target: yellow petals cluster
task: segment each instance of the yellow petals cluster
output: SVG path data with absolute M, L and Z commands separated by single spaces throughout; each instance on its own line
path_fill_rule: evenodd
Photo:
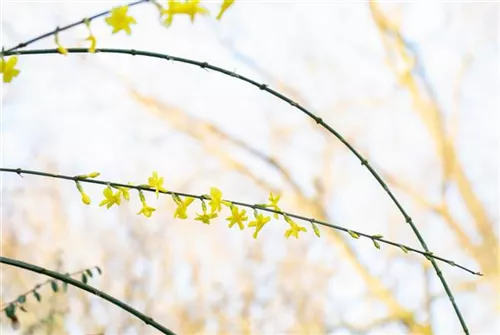
M 159 191 L 166 192 L 167 192 L 167 190 L 163 188 L 164 177 L 159 177 L 156 171 L 154 171 L 152 177 L 149 177 L 148 180 L 148 185 L 156 190 L 156 195 L 158 199 L 159 195 Z
M 4 83 L 8 83 L 12 81 L 13 78 L 19 75 L 20 72 L 21 71 L 15 68 L 18 60 L 18 56 L 13 56 L 6 60 L 5 60 L 3 56 L 0 60 L 0 73 L 2 74 Z
M 207 9 L 199 5 L 200 0 L 190 0 L 184 1 L 172 0 L 168 0 L 168 8 L 160 8 L 160 17 L 167 16 L 164 22 L 165 26 L 171 26 L 175 14 L 176 15 L 189 15 L 191 22 L 194 22 L 196 14 L 204 15 L 210 13 Z
M 103 193 L 105 199 L 100 202 L 99 206 L 104 206 L 105 204 L 108 210 L 111 207 L 115 204 L 119 207 L 121 200 L 121 196 L 120 198 L 121 193 L 119 191 L 115 192 L 114 193 L 112 189 L 109 184 L 104 190 Z
M 290 216 L 282 211 L 278 204 L 281 197 L 270 191 L 267 204 L 249 205 L 243 205 L 254 208 L 253 215 L 254 219 L 248 223 L 249 218 L 246 211 L 234 203 L 223 199 L 223 195 L 221 190 L 215 187 L 211 187 L 209 194 L 198 196 L 181 195 L 175 192 L 169 192 L 163 187 L 164 179 L 157 171 L 153 171 L 152 175 L 148 179 L 148 184 L 144 184 L 136 186 L 129 183 L 129 187 L 112 183 L 108 184 L 103 191 L 104 199 L 100 202 L 99 206 L 106 206 L 108 210 L 114 205 L 120 206 L 122 199 L 130 200 L 130 188 L 137 188 L 142 207 L 137 214 L 150 218 L 157 209 L 148 205 L 144 194 L 144 190 L 155 192 L 158 198 L 160 192 L 170 194 L 174 202 L 177 206 L 173 214 L 173 218 L 184 219 L 188 218 L 188 208 L 196 199 L 200 199 L 202 212 L 196 214 L 194 219 L 208 225 L 219 216 L 224 206 L 229 208 L 231 213 L 226 219 L 229 228 L 236 226 L 242 231 L 245 227 L 246 222 L 248 222 L 247 228 L 254 228 L 253 238 L 256 240 L 263 227 L 271 221 L 271 216 L 260 212 L 264 210 L 269 211 L 268 208 L 280 213 L 272 213 L 275 218 L 283 217 L 289 226 L 285 233 L 285 237 L 289 238 L 291 236 L 298 238 L 300 232 L 307 232 L 306 228 L 298 224 L 290 218 Z M 81 193 L 82 201 L 86 204 L 90 204 L 90 199 L 81 186 L 80 182 L 90 178 L 95 178 L 99 176 L 100 172 L 90 172 L 92 173 L 74 176 L 78 191 Z M 316 236 L 320 237 L 319 230 L 311 220 L 311 225 Z
M 177 208 L 174 213 L 174 218 L 185 219 L 189 218 L 188 217 L 186 211 L 188 207 L 194 200 L 194 198 L 187 197 L 183 201 L 178 195 L 174 194 L 173 193 L 173 198 L 175 203 L 177 204 Z
M 156 209 L 147 205 L 145 197 L 142 190 L 139 190 L 139 195 L 142 205 L 142 206 L 141 210 L 137 213 L 138 215 L 142 214 L 146 217 L 148 217 L 148 218 L 152 216 L 152 214 Z
M 160 13 L 160 18 L 166 26 L 170 26 L 175 15 L 188 15 L 192 23 L 198 15 L 205 15 L 210 14 L 208 10 L 200 4 L 200 0 L 169 0 L 165 8 L 156 1 L 149 1 L 157 7 Z M 131 25 L 138 24 L 133 16 L 128 15 L 129 6 L 125 5 L 112 8 L 107 16 L 104 20 L 109 26 L 113 28 L 112 35 L 124 30 L 127 35 L 132 34 Z M 97 42 L 97 38 L 92 32 L 90 25 L 90 20 L 88 18 L 63 29 L 56 28 L 55 32 L 45 35 L 48 36 L 54 35 L 54 40 L 59 53 L 67 56 L 69 52 L 60 42 L 59 37 L 59 32 L 67 29 L 82 23 L 86 24 L 89 35 L 84 39 L 90 43 L 88 50 L 89 53 L 96 53 Z M 2 56 L 0 62 L 0 71 L 4 83 L 10 83 L 14 77 L 19 76 L 20 70 L 15 68 L 18 60 L 17 56 L 11 56 L 8 60 L 4 59 L 2 51 Z M 225 12 L 234 4 L 234 0 L 223 0 L 218 14 L 215 19 L 220 20 Z
M 304 227 L 299 225 L 291 219 L 288 215 L 284 215 L 285 220 L 290 226 L 290 227 L 285 233 L 285 237 L 288 238 L 291 236 L 293 236 L 296 238 L 298 238 L 298 233 L 301 231 L 305 232 L 308 230 Z
M 262 214 L 260 214 L 255 211 L 254 210 L 254 214 L 255 220 L 250 222 L 249 221 L 248 227 L 256 227 L 253 237 L 255 240 L 258 236 L 258 234 L 265 224 L 269 222 L 271 218 Z
M 195 220 L 198 220 L 204 223 L 205 224 L 209 224 L 211 223 L 210 220 L 216 218 L 218 215 L 215 213 L 207 213 L 206 209 L 204 209 L 202 214 L 197 213 Z
M 114 34 L 122 30 L 126 32 L 128 36 L 131 34 L 131 30 L 130 25 L 137 23 L 134 17 L 127 15 L 128 6 L 124 6 L 116 7 L 111 10 L 110 16 L 105 19 L 105 22 L 113 28 L 112 34 Z
M 237 207 L 233 205 L 230 207 L 231 211 L 231 216 L 225 219 L 229 222 L 228 227 L 230 228 L 234 226 L 236 224 L 239 226 L 240 230 L 244 230 L 244 221 L 248 220 L 248 216 L 246 216 L 246 211 L 243 209 L 240 211 L 238 207 Z

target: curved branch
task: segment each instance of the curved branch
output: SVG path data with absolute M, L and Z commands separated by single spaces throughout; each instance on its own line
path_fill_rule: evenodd
M 52 280 L 48 279 L 47 280 L 41 283 L 37 284 L 31 289 L 19 295 L 20 296 L 26 296 L 37 291 L 38 290 L 42 287 L 49 284 Z M 74 277 L 80 274 L 85 273 L 91 269 L 97 268 L 99 272 L 101 271 L 99 267 L 94 267 L 90 268 L 81 270 L 71 273 L 65 274 L 70 277 Z M 5 303 L 4 303 L 2 307 L 0 307 L 0 312 L 3 312 L 9 305 L 14 304 L 18 304 L 20 303 L 17 298 L 13 300 Z
M 380 235 L 371 235 L 315 219 L 296 214 L 283 211 L 279 211 L 259 205 L 254 205 L 242 202 L 226 199 L 222 201 L 230 202 L 235 205 L 252 209 L 264 211 L 294 218 L 302 221 L 320 225 L 344 232 L 349 234 L 355 238 L 363 237 L 372 240 L 373 243 L 378 242 L 400 248 L 405 252 L 413 252 L 424 256 L 431 261 L 435 259 L 460 268 L 472 274 L 482 276 L 482 274 L 469 269 L 450 260 L 437 256 L 432 253 L 423 251 L 395 242 L 385 239 Z M 203 195 L 199 195 L 187 193 L 171 191 L 162 191 L 147 187 L 147 185 L 134 185 L 94 179 L 88 179 L 77 176 L 62 175 L 30 170 L 6 168 L 0 168 L 0 172 L 6 172 L 15 173 L 19 175 L 26 174 L 52 178 L 96 184 L 107 186 L 119 187 L 133 189 L 150 192 L 156 192 L 171 195 L 175 195 L 203 200 L 210 200 L 210 197 Z
M 21 268 L 30 271 L 42 274 L 59 280 L 93 294 L 106 300 L 130 313 L 149 325 L 160 331 L 161 333 L 169 335 L 175 335 L 175 333 L 155 321 L 150 317 L 141 313 L 137 310 L 115 298 L 91 286 L 66 276 L 60 273 L 53 271 L 28 263 L 6 257 L 0 256 L 0 263 L 2 263 Z
M 85 23 L 85 22 L 89 22 L 95 19 L 103 16 L 109 14 L 112 10 L 108 10 L 103 12 L 99 13 L 87 18 L 84 18 L 80 20 L 62 27 L 57 27 L 52 31 L 48 32 L 24 42 L 20 43 L 14 47 L 0 52 L 0 56 L 8 55 L 18 49 L 23 48 L 35 42 L 58 33 L 69 29 Z M 131 7 L 151 0 L 139 0 L 132 3 L 125 5 Z
M 293 100 L 270 88 L 265 84 L 257 82 L 249 78 L 223 68 L 212 65 L 206 62 L 202 62 L 190 59 L 163 54 L 131 49 L 132 50 L 121 49 L 104 48 L 100 49 L 96 49 L 96 53 L 100 52 L 105 53 L 136 55 L 162 59 L 198 66 L 203 69 L 208 69 L 246 82 L 272 95 L 298 109 L 316 122 L 343 143 L 349 150 L 353 154 L 360 160 L 361 165 L 365 166 L 378 183 L 388 195 L 403 216 L 417 238 L 425 253 L 430 254 L 428 246 L 420 232 L 413 222 L 411 217 L 407 213 L 384 181 L 364 156 L 359 153 L 343 136 L 317 116 Z M 464 320 L 449 286 L 434 258 L 430 257 L 430 261 L 448 297 L 465 333 L 469 334 Z M 59 54 L 58 49 L 39 49 L 37 50 L 29 50 L 7 53 L 10 55 L 17 54 L 21 55 L 44 54 Z M 82 48 L 70 48 L 66 50 L 70 53 L 89 53 L 88 49 Z

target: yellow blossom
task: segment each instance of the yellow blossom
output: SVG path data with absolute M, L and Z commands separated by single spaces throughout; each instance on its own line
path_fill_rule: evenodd
M 91 53 L 95 53 L 96 51 L 96 40 L 95 36 L 91 34 L 86 39 L 88 42 L 89 40 L 91 44 L 89 48 L 89 52 Z
M 103 194 L 106 198 L 98 205 L 101 206 L 106 205 L 107 209 L 108 209 L 115 204 L 119 206 L 121 201 L 120 197 L 120 193 L 119 192 L 113 193 L 113 191 L 109 185 L 104 189 Z
M 201 14 L 201 15 L 209 13 L 207 9 L 199 5 L 199 0 L 188 0 L 184 2 L 179 1 L 175 0 L 169 0 L 167 9 L 161 9 L 161 15 L 167 15 L 167 19 L 165 20 L 165 24 L 170 27 L 174 15 L 179 14 L 185 14 L 190 16 L 191 22 L 194 22 L 195 16 L 197 14 Z
M 142 205 L 143 205 L 142 209 L 136 214 L 140 215 L 138 214 L 143 214 L 144 216 L 149 218 L 156 209 L 147 205 L 145 201 L 142 201 Z
M 196 216 L 195 220 L 198 220 L 204 223 L 205 224 L 210 224 L 210 220 L 215 218 L 218 216 L 217 213 L 211 213 L 209 215 L 206 211 L 205 207 L 203 210 L 203 214 L 201 214 L 197 213 L 197 218 Z
M 181 200 L 180 197 L 176 196 L 178 197 L 174 197 L 174 201 L 175 201 L 178 207 L 174 213 L 174 218 L 187 219 L 187 216 L 186 211 L 188 207 L 194 200 L 194 198 L 187 197 L 185 200 Z
M 89 205 L 91 202 L 91 200 L 89 196 L 84 192 L 83 187 L 82 187 L 80 182 L 76 181 L 76 185 L 78 190 L 80 193 L 82 197 L 82 202 L 87 205 Z
M 212 213 L 221 211 L 222 192 L 217 188 L 215 187 L 211 187 L 210 191 L 210 195 L 211 199 L 209 203 L 211 207 L 211 211 Z
M 219 20 L 223 17 L 222 16 L 227 9 L 234 3 L 234 0 L 224 0 L 221 6 L 221 8 L 218 15 L 217 15 L 216 19 Z
M 271 218 L 269 216 L 265 216 L 262 214 L 256 213 L 255 211 L 254 216 L 256 220 L 254 221 L 249 222 L 248 227 L 256 227 L 256 229 L 253 235 L 253 236 L 255 240 L 258 236 L 258 234 L 265 224 L 269 222 Z
M 129 194 L 130 189 L 126 187 L 117 186 L 113 186 L 117 189 L 118 189 L 117 194 L 119 196 L 123 196 L 124 199 L 128 201 L 130 198 L 130 192 Z
M 55 43 L 57 46 L 57 48 L 58 52 L 64 55 L 68 55 L 68 52 L 66 48 L 61 45 L 59 41 L 59 37 L 57 33 L 56 33 L 54 37 L 55 39 Z
M 280 195 L 274 195 L 271 191 L 268 200 L 269 198 L 269 204 L 266 205 L 266 207 L 269 207 L 276 211 L 281 211 L 281 209 L 278 205 L 278 201 L 280 200 Z M 273 214 L 274 218 L 278 219 L 279 215 L 278 213 L 275 213 Z
M 167 190 L 163 188 L 164 177 L 159 177 L 156 171 L 154 171 L 152 177 L 148 178 L 148 185 L 156 190 L 157 199 L 159 195 L 159 191 L 166 192 L 167 192 Z
M 87 205 L 89 205 L 91 203 L 91 199 L 90 198 L 86 193 L 83 192 L 81 193 L 82 197 L 82 202 Z
M 246 217 L 246 212 L 243 208 L 240 212 L 237 206 L 231 206 L 231 216 L 225 219 L 230 222 L 228 225 L 230 229 L 234 224 L 238 224 L 240 230 L 244 230 L 244 226 L 243 221 L 249 220 L 248 219 L 247 215 Z
M 301 226 L 300 226 L 291 219 L 290 217 L 286 216 L 285 215 L 285 220 L 289 223 L 290 227 L 285 233 L 285 237 L 289 238 L 291 236 L 295 236 L 297 239 L 298 237 L 298 233 L 301 231 L 306 232 L 307 230 L 305 227 Z
M 2 57 L 0 61 L 0 71 L 3 75 L 3 82 L 5 83 L 9 83 L 15 77 L 19 75 L 20 71 L 21 70 L 15 69 L 15 65 L 16 65 L 18 60 L 17 56 L 11 56 L 7 61 Z
M 113 27 L 113 34 L 123 30 L 129 35 L 131 34 L 131 30 L 130 25 L 137 23 L 135 19 L 131 16 L 127 16 L 128 6 L 124 5 L 126 6 L 116 7 L 111 10 L 110 16 L 105 19 L 106 23 L 112 27 Z

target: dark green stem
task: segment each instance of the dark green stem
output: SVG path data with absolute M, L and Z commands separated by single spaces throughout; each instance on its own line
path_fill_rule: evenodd
M 57 27 L 52 31 L 43 34 L 24 42 L 20 43 L 14 47 L 11 48 L 0 52 L 0 56 L 6 55 L 18 49 L 23 48 L 35 42 L 45 38 L 49 37 L 58 33 L 69 29 L 85 23 L 86 22 L 90 22 L 95 19 L 109 14 L 111 10 L 106 11 L 102 12 L 87 18 L 84 18 L 78 21 L 62 27 Z M 138 1 L 131 3 L 125 6 L 131 7 L 151 0 L 138 0 Z
M 85 284 L 70 277 L 68 277 L 60 273 L 43 268 L 35 265 L 1 256 L 0 257 L 0 263 L 2 263 L 45 275 L 56 279 L 81 289 L 102 298 L 123 309 L 129 313 L 135 316 L 147 324 L 160 331 L 162 334 L 175 335 L 175 333 L 155 321 L 150 317 L 141 313 L 137 310 L 115 298 L 89 285 Z
M 348 229 L 344 227 L 332 224 L 312 218 L 308 218 L 297 214 L 276 210 L 258 205 L 229 200 L 223 200 L 238 206 L 269 212 L 291 217 L 302 221 L 320 225 L 350 234 L 353 233 L 357 235 L 371 240 L 375 240 L 385 244 L 393 246 L 409 252 L 413 252 L 424 256 L 428 259 L 435 259 L 456 267 L 460 268 L 472 274 L 482 276 L 482 274 L 469 269 L 450 260 L 408 246 L 385 239 L 376 235 L 370 235 L 357 231 Z M 21 176 L 25 174 L 66 180 L 103 185 L 108 186 L 121 187 L 143 191 L 152 192 L 156 192 L 156 190 L 142 185 L 133 185 L 95 179 L 84 179 L 77 176 L 72 176 L 48 173 L 46 172 L 20 169 L 4 168 L 0 168 L 0 172 L 6 172 L 15 173 Z M 158 190 L 159 193 L 170 195 L 175 195 L 203 200 L 209 200 L 210 198 L 204 195 L 200 195 L 171 191 L 164 191 Z
M 248 83 L 274 96 L 296 108 L 312 119 L 342 142 L 359 160 L 361 164 L 367 168 L 370 173 L 382 187 L 389 196 L 411 228 L 425 252 L 429 255 L 430 251 L 424 239 L 410 217 L 403 208 L 388 186 L 367 160 L 349 143 L 339 133 L 317 116 L 296 102 L 280 93 L 270 88 L 265 84 L 257 82 L 249 78 L 228 70 L 212 65 L 208 63 L 169 55 L 131 49 L 132 50 L 121 49 L 103 48 L 101 49 L 96 49 L 96 53 L 126 54 L 136 56 L 143 56 L 168 60 L 197 66 L 203 69 L 207 69 L 233 77 Z M 452 293 L 440 269 L 432 256 L 430 260 L 435 271 L 449 299 L 465 333 L 468 334 L 468 330 Z M 20 55 L 41 54 L 60 54 L 56 49 L 41 49 L 16 52 Z M 89 53 L 88 49 L 82 48 L 71 48 L 66 50 L 70 53 Z

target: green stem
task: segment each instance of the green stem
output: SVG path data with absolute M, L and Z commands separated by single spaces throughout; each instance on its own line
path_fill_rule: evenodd
M 238 206 L 269 212 L 291 217 L 302 221 L 320 225 L 350 234 L 353 233 L 357 235 L 372 240 L 380 241 L 379 242 L 422 255 L 429 259 L 435 259 L 456 267 L 460 268 L 472 274 L 482 276 L 482 274 L 469 269 L 450 260 L 435 255 L 431 253 L 426 252 L 398 243 L 380 237 L 380 235 L 370 235 L 357 231 L 348 229 L 344 227 L 332 224 L 312 218 L 310 218 L 292 213 L 276 210 L 258 205 L 229 200 L 223 200 Z M 83 179 L 78 176 L 72 176 L 48 173 L 46 172 L 20 169 L 4 168 L 0 168 L 0 172 L 4 172 L 15 173 L 22 176 L 22 174 L 35 175 L 44 177 L 89 183 L 107 186 L 122 187 L 141 191 L 156 192 L 156 190 L 143 185 L 133 185 L 108 181 L 87 178 Z M 161 191 L 160 189 L 159 193 L 170 195 L 174 195 L 193 198 L 201 200 L 209 200 L 208 196 L 171 191 Z
M 155 321 L 150 317 L 141 313 L 137 310 L 115 298 L 91 286 L 57 272 L 53 271 L 28 263 L 6 257 L 0 256 L 0 263 L 2 263 L 21 268 L 48 276 L 64 282 L 102 298 L 123 309 L 129 313 L 135 316 L 147 324 L 155 328 L 164 334 L 171 335 L 175 335 L 175 333 Z
M 126 54 L 136 56 L 142 56 L 162 59 L 198 66 L 203 69 L 208 69 L 246 82 L 272 95 L 296 108 L 312 119 L 343 143 L 359 160 L 361 164 L 367 168 L 370 173 L 382 187 L 403 216 L 426 253 L 431 253 L 422 235 L 395 196 L 381 177 L 375 170 L 364 156 L 359 153 L 354 147 L 335 130 L 320 118 L 293 100 L 274 90 L 269 88 L 266 84 L 259 83 L 249 78 L 223 68 L 215 66 L 205 62 L 163 54 L 131 49 L 132 50 L 122 49 L 103 48 L 101 49 L 96 49 L 96 53 Z M 432 256 L 430 260 L 433 267 L 448 297 L 465 333 L 469 334 L 467 327 L 452 293 L 440 269 Z M 28 50 L 10 54 L 28 55 L 37 54 L 60 54 L 56 49 L 39 49 L 37 50 Z M 89 53 L 88 49 L 82 48 L 71 48 L 66 50 L 70 53 Z
M 50 280 L 46 280 L 45 282 L 37 284 L 31 289 L 17 296 L 26 296 L 38 290 L 42 287 L 50 283 L 52 281 Z M 9 302 L 3 304 L 3 307 L 0 308 L 0 312 L 4 311 L 10 304 L 14 304 L 18 303 L 17 298 Z M 81 270 L 68 274 L 69 277 L 74 277 L 78 275 L 86 272 L 86 271 L 91 269 L 90 267 L 89 269 L 85 269 Z
M 84 18 L 78 21 L 62 27 L 57 27 L 52 31 L 43 34 L 24 42 L 20 43 L 14 47 L 11 48 L 0 52 L 0 56 L 6 55 L 18 49 L 23 48 L 35 42 L 58 33 L 69 29 L 85 23 L 86 22 L 90 22 L 95 19 L 109 14 L 112 10 L 108 10 L 103 12 L 99 13 L 87 18 Z M 125 6 L 131 7 L 151 0 L 138 0 L 138 1 L 131 3 Z

